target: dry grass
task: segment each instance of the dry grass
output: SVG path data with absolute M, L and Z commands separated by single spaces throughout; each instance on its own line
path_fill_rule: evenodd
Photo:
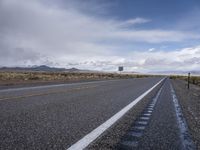
M 200 87 L 200 76 L 191 76 L 190 79 L 190 83 L 197 85 L 199 85 Z M 171 78 L 169 79 L 181 79 L 187 81 L 188 81 L 188 77 L 187 76 L 175 75 L 177 76 L 173 75 L 169 77 Z
M 0 84 L 8 84 L 13 83 L 11 84 L 22 82 L 22 83 L 31 82 L 31 83 L 35 82 L 39 82 L 58 81 L 68 81 L 87 80 L 93 80 L 112 79 L 120 79 L 133 78 L 137 78 L 148 77 L 149 75 L 122 74 L 112 73 L 72 73 L 54 72 L 56 73 L 50 72 L 0 72 Z

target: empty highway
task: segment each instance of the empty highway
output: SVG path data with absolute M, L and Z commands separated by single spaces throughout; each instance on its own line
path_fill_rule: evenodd
M 107 120 L 131 102 L 158 82 L 161 78 L 145 78 L 143 79 L 132 79 L 108 81 L 101 81 L 82 83 L 44 86 L 29 88 L 24 88 L 1 90 L 0 93 L 0 138 L 0 142 L 1 149 L 63 149 L 67 148 Z
M 128 109 L 133 109 L 138 106 L 133 102 L 142 100 L 142 95 L 145 96 L 145 92 L 152 92 L 153 89 L 164 82 L 163 78 L 156 77 L 154 78 L 126 79 L 120 80 L 97 81 L 81 83 L 52 85 L 34 87 L 30 87 L 0 90 L 0 149 L 69 149 L 75 149 L 77 142 L 84 138 L 87 135 L 107 121 L 118 113 L 128 105 L 133 105 Z M 169 83 L 166 83 L 167 89 L 168 90 Z

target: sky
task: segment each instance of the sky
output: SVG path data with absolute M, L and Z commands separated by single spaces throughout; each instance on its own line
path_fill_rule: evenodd
M 124 66 L 125 71 L 136 72 L 151 72 L 174 71 L 200 71 L 200 0 L 0 0 L 0 66 L 23 66 L 46 65 L 54 67 L 74 68 L 104 71 L 116 71 L 119 66 Z

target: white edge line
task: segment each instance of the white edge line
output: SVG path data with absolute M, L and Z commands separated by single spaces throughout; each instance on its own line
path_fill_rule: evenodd
M 67 149 L 68 150 L 82 150 L 84 149 L 96 139 L 104 132 L 109 128 L 123 116 L 134 106 L 148 94 L 164 80 L 166 78 L 163 78 L 156 84 L 151 88 L 145 92 L 126 106 L 121 110 L 105 122 L 92 131 L 88 134 L 86 135 L 81 139 Z
M 182 110 L 178 101 L 178 99 L 176 95 L 175 91 L 172 85 L 173 84 L 170 84 L 171 92 L 172 97 L 175 109 L 177 121 L 179 126 L 180 131 L 180 135 L 183 147 L 184 150 L 192 150 L 196 149 L 194 143 L 191 138 L 191 136 L 188 130 L 188 126 L 186 121 L 183 115 Z

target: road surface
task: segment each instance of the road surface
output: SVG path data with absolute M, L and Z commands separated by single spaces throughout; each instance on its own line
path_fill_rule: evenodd
M 31 87 L 4 89 L 0 90 L 0 149 L 59 149 L 78 150 L 86 148 L 92 149 L 92 144 L 97 143 L 93 149 L 105 149 L 102 144 L 97 141 L 105 141 L 105 136 L 99 136 L 105 134 L 109 138 L 108 130 L 113 130 L 120 119 L 124 117 L 129 112 L 138 106 L 137 104 L 144 99 L 149 94 L 154 95 L 148 98 L 148 103 L 142 106 L 142 111 L 138 112 L 137 118 L 130 127 L 128 131 L 120 138 L 114 149 L 124 150 L 141 149 L 167 149 L 194 150 L 195 148 L 177 98 L 173 87 L 168 78 L 163 78 L 154 77 L 150 78 L 114 80 L 66 84 L 50 85 Z M 118 132 L 121 132 L 119 128 Z
M 65 149 L 67 148 L 107 120 L 139 96 L 157 83 L 162 78 L 145 78 L 141 79 L 132 79 L 108 81 L 101 81 L 85 83 L 81 83 L 43 86 L 30 88 L 24 88 L 1 90 L 0 95 L 0 149 Z
M 183 115 L 183 114 L 174 90 L 171 84 L 169 79 L 166 79 L 156 96 L 152 100 L 152 101 L 144 110 L 139 116 L 130 129 L 122 139 L 119 145 L 118 149 L 124 149 L 131 150 L 135 149 L 139 150 L 156 149 L 167 150 L 171 149 L 182 150 L 194 150 L 195 146 L 188 131 L 188 127 Z

